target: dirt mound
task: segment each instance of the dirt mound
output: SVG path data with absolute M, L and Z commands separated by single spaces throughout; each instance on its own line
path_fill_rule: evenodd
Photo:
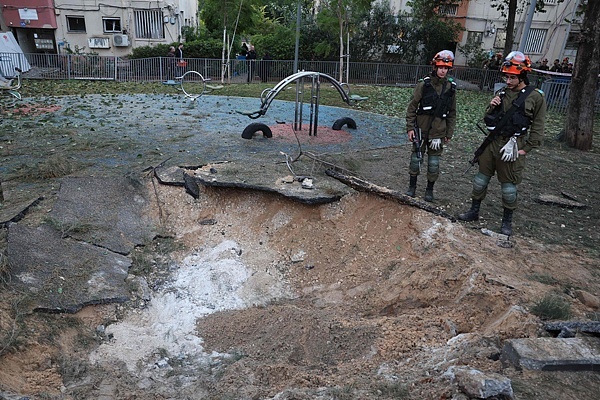
M 51 347 L 43 343 L 49 328 L 41 323 L 49 316 L 33 315 L 30 323 L 41 331 L 37 342 L 27 343 L 28 352 L 45 355 L 35 368 L 28 367 L 32 357 L 5 355 L 0 380 L 6 388 L 22 393 L 46 393 L 51 398 L 101 398 L 106 395 L 121 398 L 174 398 L 203 394 L 203 398 L 303 398 L 329 396 L 397 398 L 410 392 L 410 398 L 450 398 L 455 390 L 443 374 L 450 366 L 463 365 L 507 375 L 516 383 L 546 378 L 547 372 L 535 377 L 503 367 L 497 359 L 504 338 L 534 337 L 540 335 L 540 322 L 526 308 L 548 292 L 577 287 L 597 294 L 600 284 L 593 261 L 561 248 L 518 239 L 512 248 L 499 248 L 494 239 L 425 212 L 368 194 L 348 195 L 339 202 L 316 206 L 302 205 L 273 194 L 226 189 L 204 188 L 196 201 L 180 187 L 157 186 L 155 212 L 181 246 L 163 254 L 172 260 L 147 270 L 148 301 L 141 296 L 128 307 L 114 306 L 88 307 L 75 316 L 63 316 L 78 328 L 67 329 Z M 542 395 L 574 380 L 569 374 L 551 373 L 558 377 L 535 392 Z M 568 295 L 577 320 L 592 311 Z M 538 276 L 553 276 L 552 284 L 539 282 Z M 594 398 L 583 393 L 579 399 Z

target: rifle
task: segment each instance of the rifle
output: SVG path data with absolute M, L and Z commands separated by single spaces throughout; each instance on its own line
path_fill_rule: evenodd
M 414 127 L 415 136 L 414 134 L 413 144 L 417 159 L 419 162 L 419 164 L 421 164 L 423 160 L 422 145 L 423 144 L 422 131 L 415 123 L 415 129 Z
M 513 101 L 511 108 L 508 110 L 496 125 L 494 129 L 487 133 L 477 124 L 478 128 L 487 135 L 483 142 L 475 151 L 473 159 L 469 161 L 470 165 L 463 174 L 465 174 L 478 162 L 479 158 L 486 148 L 495 138 L 499 136 L 503 128 L 516 110 L 521 107 L 527 97 L 536 88 L 532 86 L 526 86 L 521 92 L 517 99 Z
M 474 157 L 469 161 L 470 166 L 464 171 L 463 175 L 469 172 L 474 165 L 478 163 L 479 158 L 485 149 L 497 136 L 497 134 L 492 134 L 497 131 L 495 130 L 491 132 L 486 132 L 477 122 L 476 124 L 477 128 L 486 136 L 482 144 L 478 147 L 474 153 Z

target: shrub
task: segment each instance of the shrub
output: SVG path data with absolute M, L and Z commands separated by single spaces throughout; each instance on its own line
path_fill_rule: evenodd
M 571 316 L 571 306 L 569 302 L 561 296 L 555 293 L 548 293 L 541 299 L 536 302 L 531 308 L 531 312 L 543 320 L 568 320 Z
M 223 45 L 221 40 L 210 38 L 184 43 L 184 58 L 221 58 L 222 47 Z M 134 48 L 131 55 L 132 59 L 146 58 L 159 57 L 163 57 L 167 56 L 170 46 L 178 46 L 177 42 L 169 44 L 159 44 L 152 46 L 145 46 Z

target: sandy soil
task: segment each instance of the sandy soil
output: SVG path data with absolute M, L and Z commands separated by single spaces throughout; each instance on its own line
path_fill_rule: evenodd
M 454 223 L 421 210 L 367 193 L 353 193 L 332 204 L 303 205 L 274 194 L 221 188 L 201 188 L 200 198 L 195 200 L 180 187 L 147 184 L 157 200 L 150 212 L 161 222 L 164 234 L 131 255 L 134 262 L 129 279 L 134 297 L 129 304 L 88 306 L 76 314 L 24 314 L 27 299 L 4 282 L 0 307 L 0 398 L 19 395 L 40 399 L 466 399 L 446 373 L 451 367 L 464 366 L 509 377 L 517 399 L 547 399 L 551 398 L 596 399 L 600 376 L 593 372 L 520 372 L 498 360 L 505 339 L 545 336 L 541 320 L 528 311 L 546 294 L 553 293 L 570 303 L 573 320 L 598 319 L 598 310 L 575 294 L 582 291 L 592 296 L 600 295 L 600 276 L 598 268 L 597 189 L 594 183 L 598 157 L 596 153 L 577 154 L 578 162 L 571 162 L 574 153 L 552 143 L 533 158 L 521 192 L 522 208 L 516 216 L 512 247 L 499 247 L 496 239 L 481 234 L 479 227 L 497 228 L 500 212 L 498 191 L 491 190 L 479 223 Z M 462 209 L 468 202 L 469 176 L 462 175 L 466 150 L 458 143 L 447 149 L 435 204 L 452 213 Z M 369 162 L 354 165 L 366 179 L 401 190 L 405 186 L 405 166 L 397 161 L 408 154 L 408 147 L 379 152 L 377 169 Z M 562 209 L 534 201 L 539 192 L 557 192 L 562 188 L 590 205 L 584 210 Z M 13 142 L 5 156 L 17 153 Z M 331 160 L 341 164 L 348 161 L 332 156 Z
M 512 249 L 499 247 L 494 239 L 422 211 L 368 194 L 349 195 L 338 203 L 305 207 L 275 195 L 222 189 L 204 189 L 200 200 L 194 200 L 180 187 L 159 186 L 158 191 L 165 227 L 180 246 L 170 254 L 168 263 L 154 258 L 157 268 L 146 275 L 148 298 L 138 289 L 138 298 L 129 305 L 88 307 L 74 316 L 30 315 L 24 319 L 38 335 L 29 335 L 19 348 L 4 355 L 0 381 L 4 390 L 54 398 L 212 398 L 216 399 L 322 398 L 449 398 L 458 391 L 443 374 L 452 366 L 465 365 L 484 371 L 495 371 L 511 378 L 519 398 L 551 398 L 552 391 L 578 390 L 572 398 L 591 399 L 599 377 L 593 373 L 519 372 L 497 361 L 504 339 L 544 335 L 539 320 L 526 309 L 548 292 L 581 289 L 598 294 L 599 284 L 596 261 L 567 249 L 519 238 Z M 566 294 L 577 319 L 585 319 L 593 310 Z M 577 381 L 587 374 L 588 390 Z M 540 277 L 552 277 L 554 284 L 542 283 Z

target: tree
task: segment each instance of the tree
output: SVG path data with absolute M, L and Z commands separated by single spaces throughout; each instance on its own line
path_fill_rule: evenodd
M 360 16 L 366 11 L 370 10 L 372 0 L 324 0 L 317 18 L 320 25 L 327 29 L 337 31 L 339 42 L 340 69 L 339 71 L 340 81 L 343 81 L 344 62 L 348 52 L 345 45 L 348 35 L 355 30 L 357 24 L 360 20 Z
M 600 0 L 589 0 L 583 3 L 585 11 L 574 68 L 571 80 L 565 132 L 568 146 L 581 150 L 590 150 L 592 146 L 595 97 L 598 86 L 598 76 L 600 72 Z
M 400 34 L 400 25 L 395 21 L 395 17 L 390 11 L 390 7 L 389 0 L 384 0 L 380 3 L 375 3 L 369 14 L 364 16 L 364 21 L 361 25 L 361 29 L 357 30 L 351 41 L 352 53 L 354 54 L 353 59 L 361 61 L 367 61 L 380 60 L 388 45 L 392 45 L 397 41 Z
M 440 11 L 441 7 L 456 4 L 457 0 L 413 0 L 406 3 L 412 8 L 411 14 L 400 14 L 399 18 L 401 26 L 401 36 L 396 43 L 401 60 L 406 63 L 428 63 L 439 50 L 446 49 L 452 50 L 458 40 L 458 34 L 463 28 L 457 23 L 449 19 L 444 18 Z

